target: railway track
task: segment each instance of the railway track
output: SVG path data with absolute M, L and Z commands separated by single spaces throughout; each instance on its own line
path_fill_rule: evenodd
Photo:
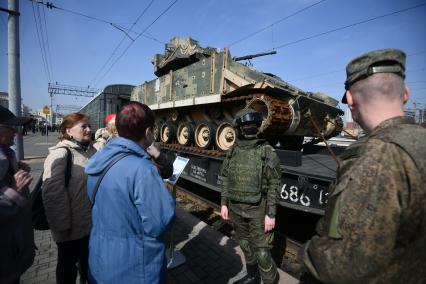
M 191 187 L 191 182 L 186 182 L 181 185 L 176 187 L 176 196 L 177 206 L 194 215 L 218 231 L 229 237 L 233 238 L 233 230 L 232 226 L 221 218 L 220 213 L 220 194 L 206 189 L 199 190 L 205 194 L 198 194 L 197 190 Z M 285 236 L 283 232 L 276 230 L 272 251 L 273 258 L 278 265 L 285 271 L 296 276 L 297 272 L 297 254 L 303 245 L 296 240 L 291 239 Z M 276 218 L 281 218 L 278 214 Z M 172 190 L 171 186 L 169 189 Z

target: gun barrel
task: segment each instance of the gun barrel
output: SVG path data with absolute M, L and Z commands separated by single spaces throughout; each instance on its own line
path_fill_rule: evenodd
M 239 61 L 251 59 L 258 57 L 269 55 L 272 55 L 278 53 L 275 51 L 269 51 L 271 52 L 257 53 L 259 54 L 248 55 L 240 57 L 233 57 L 234 61 Z

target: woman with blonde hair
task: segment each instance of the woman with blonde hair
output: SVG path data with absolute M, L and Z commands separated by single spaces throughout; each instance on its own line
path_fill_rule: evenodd
M 85 283 L 87 278 L 88 256 L 88 243 L 91 224 L 91 205 L 86 193 L 86 182 L 87 178 L 84 169 L 89 159 L 96 151 L 91 142 L 91 130 L 88 116 L 80 113 L 71 113 L 65 117 L 60 127 L 60 142 L 55 146 L 49 148 L 49 154 L 44 163 L 43 186 L 43 202 L 47 219 L 54 239 L 57 244 L 58 254 L 56 273 L 57 283 L 75 283 L 77 274 L 77 262 L 80 275 L 80 283 Z M 68 161 L 72 161 L 70 165 Z

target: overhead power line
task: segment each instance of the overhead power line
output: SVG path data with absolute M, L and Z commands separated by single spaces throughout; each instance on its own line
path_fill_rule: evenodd
M 163 41 L 159 39 L 158 39 L 151 34 L 147 32 L 145 32 L 142 36 L 148 39 L 150 39 L 157 42 L 158 43 L 162 44 L 166 44 L 167 43 Z M 133 30 L 128 32 L 130 33 L 128 34 L 134 34 L 138 35 L 142 33 L 139 31 Z M 136 26 L 142 30 L 142 29 L 137 23 Z M 125 27 L 124 29 L 126 29 Z
M 344 67 L 343 69 L 339 69 L 315 74 L 309 75 L 302 77 L 294 79 L 293 79 L 288 80 L 294 82 L 297 81 L 303 81 L 309 79 L 320 77 L 332 74 L 338 73 L 345 72 L 345 71 Z M 411 57 L 419 55 L 426 53 L 426 51 L 418 51 L 420 52 L 416 52 L 408 54 L 407 53 L 407 57 Z M 425 70 L 424 66 L 423 68 L 411 69 L 407 69 L 406 72 L 412 73 L 414 72 L 423 71 Z
M 32 8 L 34 19 L 36 29 L 36 33 L 38 41 L 42 59 L 43 64 L 43 68 L 46 78 L 46 79 L 49 83 L 51 79 L 49 64 L 47 53 L 45 46 L 44 36 L 42 23 L 40 18 L 40 14 L 38 8 L 38 6 L 35 7 L 33 3 Z M 37 8 L 37 13 L 36 11 Z
M 82 108 L 82 106 L 74 105 L 65 105 L 57 104 L 56 107 L 56 112 L 60 111 L 61 110 L 78 111 Z
M 49 94 L 53 95 L 57 94 L 64 95 L 68 95 L 78 97 L 92 97 L 99 93 L 99 90 L 93 88 L 67 85 L 59 84 L 53 84 L 49 83 L 48 86 L 48 90 Z
M 47 54 L 48 64 L 50 72 L 50 77 L 49 81 L 53 80 L 52 79 L 53 73 L 52 66 L 53 66 L 51 53 L 50 48 L 49 39 L 48 34 L 46 17 L 45 13 L 45 9 L 43 7 L 42 11 L 43 13 L 44 25 L 44 29 L 46 43 L 47 49 Z
M 94 78 L 92 80 L 89 85 L 93 85 L 97 80 L 98 77 L 107 65 L 112 59 L 116 53 L 117 51 L 124 41 L 126 37 L 124 36 L 118 44 L 114 49 L 113 51 L 106 61 L 99 70 L 96 74 Z M 151 6 L 153 4 L 154 0 L 150 0 L 152 1 L 145 7 L 141 13 L 137 18 L 134 23 L 133 23 L 128 31 L 131 32 L 133 28 L 137 23 L 140 19 Z M 127 33 L 126 33 L 127 35 L 129 34 Z M 134 41 L 133 38 L 132 41 Z
M 229 44 L 228 47 L 230 47 L 237 44 L 266 30 L 281 22 L 305 11 L 321 3 L 326 1 L 327 0 L 322 0 L 315 3 L 301 9 L 295 12 L 276 21 L 266 26 L 247 35 Z
M 28 0 L 31 2 L 41 5 L 43 5 L 50 9 L 55 9 L 59 10 L 76 15 L 100 22 L 107 24 L 113 27 L 122 32 L 130 38 L 131 38 L 126 31 L 124 31 L 119 25 L 112 23 L 114 22 L 109 21 L 99 18 L 81 13 L 82 12 L 75 11 L 68 9 L 56 6 L 56 5 L 50 2 L 45 2 L 37 0 Z
M 110 67 L 103 75 L 94 85 L 94 86 L 104 78 L 115 65 L 124 55 L 137 39 L 139 39 L 154 23 L 158 20 L 169 10 L 180 0 L 176 0 L 170 4 L 169 5 L 166 9 L 162 11 L 159 16 L 147 26 L 143 30 L 134 40 L 135 41 L 130 42 L 128 46 L 126 48 L 120 55 L 112 64 Z
M 126 28 L 119 24 L 111 21 L 96 17 L 89 15 L 76 11 L 56 6 L 56 5 L 50 2 L 45 2 L 38 0 L 28 0 L 31 2 L 41 5 L 43 5 L 50 9 L 55 9 L 59 10 L 79 16 L 84 17 L 88 19 L 106 24 L 107 24 L 118 30 L 126 35 L 130 40 L 134 40 L 129 34 L 129 32 L 125 31 L 130 29 Z M 145 38 L 151 39 L 155 41 L 157 41 L 156 39 L 148 36 Z
M 426 5 L 426 3 L 422 3 L 422 4 L 417 5 L 385 14 L 371 18 L 354 23 L 323 32 L 300 39 L 283 44 L 277 46 L 272 49 L 273 50 L 278 49 L 292 45 L 298 43 L 315 38 L 328 34 L 338 31 L 342 30 L 359 25 L 376 20 L 382 18 L 405 12 L 411 10 L 421 7 Z

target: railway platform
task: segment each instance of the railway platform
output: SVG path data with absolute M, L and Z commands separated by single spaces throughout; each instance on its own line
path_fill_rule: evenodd
M 172 239 L 174 246 L 174 250 L 182 254 L 186 261 L 180 265 L 167 271 L 167 284 L 182 283 L 186 284 L 197 283 L 233 283 L 245 275 L 244 257 L 237 243 L 233 240 L 225 236 L 183 209 L 176 208 L 177 217 L 171 233 L 169 233 L 168 240 Z M 56 245 L 51 236 L 50 231 L 35 231 L 35 241 L 38 248 L 33 265 L 21 278 L 21 283 L 27 284 L 34 283 L 56 283 L 55 272 L 57 258 Z M 25 161 L 31 166 L 33 175 L 36 180 L 41 173 L 44 161 L 47 154 L 47 148 L 57 143 L 56 133 L 48 137 L 32 134 L 24 137 Z M 280 283 L 298 283 L 298 280 L 280 270 Z

